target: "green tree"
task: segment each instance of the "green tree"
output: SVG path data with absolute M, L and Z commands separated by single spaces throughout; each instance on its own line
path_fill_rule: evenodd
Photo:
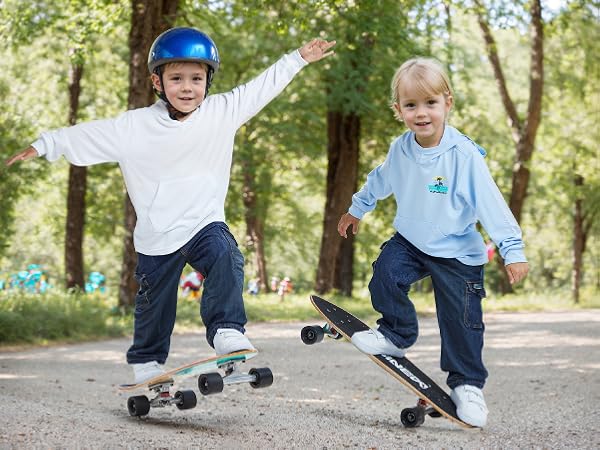
M 479 0 L 474 0 L 475 6 L 474 10 L 482 33 L 488 58 L 493 70 L 497 83 L 501 99 L 509 121 L 516 150 L 513 168 L 512 186 L 509 205 L 517 221 L 520 222 L 524 203 L 527 195 L 531 170 L 529 166 L 535 147 L 535 141 L 542 114 L 542 103 L 544 80 L 544 41 L 542 13 L 542 8 L 539 0 L 531 0 L 529 9 L 531 46 L 530 53 L 529 98 L 526 114 L 521 117 L 507 87 L 506 79 L 498 54 L 497 44 L 490 27 L 488 15 L 490 13 Z M 506 279 L 502 286 L 503 292 L 511 292 L 511 288 Z M 498 253 L 497 260 L 499 265 L 503 267 L 504 263 Z
M 84 66 L 95 46 L 98 38 L 114 26 L 114 21 L 119 19 L 120 4 L 110 1 L 97 1 L 92 4 L 78 0 L 66 0 L 52 4 L 51 8 L 40 2 L 8 2 L 2 14 L 3 29 L 16 48 L 42 38 L 42 32 L 61 36 L 61 42 L 54 45 L 63 45 L 69 48 L 70 74 L 68 85 L 69 99 L 68 124 L 73 126 L 77 122 L 82 79 Z M 85 220 L 85 200 L 87 181 L 87 168 L 71 166 L 68 186 L 64 260 L 66 286 L 83 288 L 84 282 L 83 247 L 83 231 Z
M 377 104 L 371 96 L 375 87 L 378 96 L 389 90 L 382 87 L 388 85 L 393 73 L 393 69 L 415 49 L 410 33 L 408 14 L 413 2 L 390 2 L 368 1 L 357 3 L 332 2 L 322 6 L 319 25 L 338 41 L 337 57 L 331 64 L 331 68 L 323 75 L 327 96 L 328 164 L 322 239 L 315 286 L 315 290 L 321 294 L 335 287 L 347 295 L 351 295 L 354 270 L 354 237 L 350 234 L 348 239 L 341 239 L 337 232 L 337 224 L 341 215 L 346 211 L 357 188 L 361 136 L 363 132 L 362 124 L 365 117 L 373 112 Z
M 589 241 L 597 239 L 600 231 L 598 220 L 600 212 L 600 191 L 598 142 L 600 138 L 598 127 L 600 112 L 598 105 L 600 101 L 600 66 L 597 59 L 600 49 L 600 27 L 587 2 L 572 2 L 550 23 L 549 31 L 547 59 L 553 63 L 548 65 L 548 90 L 545 101 L 548 105 L 547 125 L 542 128 L 543 145 L 547 150 L 538 161 L 547 169 L 540 175 L 547 186 L 543 194 L 549 199 L 545 207 L 570 220 L 562 221 L 562 228 L 567 236 L 571 235 L 571 294 L 574 302 L 579 303 L 580 291 L 586 270 L 585 255 Z M 552 241 L 551 246 L 555 249 L 560 243 Z M 552 277 L 558 269 L 554 268 L 550 273 Z

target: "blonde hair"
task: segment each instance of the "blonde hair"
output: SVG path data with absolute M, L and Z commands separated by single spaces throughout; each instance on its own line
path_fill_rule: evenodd
M 391 107 L 394 112 L 394 116 L 401 121 L 401 117 L 394 105 L 399 103 L 400 94 L 401 90 L 409 87 L 415 90 L 419 95 L 438 95 L 442 94 L 446 98 L 453 97 L 453 91 L 450 84 L 449 78 L 445 70 L 439 62 L 432 58 L 417 57 L 406 61 L 399 67 L 395 73 L 391 83 Z

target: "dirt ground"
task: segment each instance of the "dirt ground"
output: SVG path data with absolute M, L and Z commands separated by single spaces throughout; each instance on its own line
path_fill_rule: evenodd
M 347 342 L 328 340 L 316 346 L 304 346 L 299 337 L 303 323 L 249 324 L 247 333 L 262 354 L 247 363 L 248 368 L 270 366 L 276 381 L 267 389 L 254 389 L 246 384 L 227 386 L 222 394 L 204 397 L 199 394 L 197 408 L 181 411 L 174 407 L 154 409 L 143 419 L 128 416 L 125 395 L 119 394 L 116 386 L 130 381 L 131 373 L 123 358 L 131 339 L 125 339 L 0 353 L 0 448 L 313 448 L 326 449 L 349 448 L 492 448 L 599 449 L 600 441 L 600 311 L 590 311 L 486 315 L 486 341 L 485 360 L 491 375 L 484 391 L 490 412 L 487 428 L 466 430 L 443 419 L 427 419 L 419 429 L 404 429 L 400 422 L 400 411 L 417 401 L 404 387 Z M 444 387 L 445 376 L 439 369 L 439 337 L 435 318 L 421 319 L 421 338 L 407 356 Z M 212 354 L 202 332 L 174 335 L 169 368 Z M 194 379 L 186 379 L 181 386 L 197 390 Z

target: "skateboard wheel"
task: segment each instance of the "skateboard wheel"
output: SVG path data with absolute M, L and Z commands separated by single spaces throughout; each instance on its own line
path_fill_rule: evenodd
M 223 380 L 220 374 L 216 372 L 199 375 L 198 381 L 198 387 L 200 391 L 203 395 L 208 395 L 222 392 L 224 385 Z
M 322 341 L 324 336 L 324 330 L 319 326 L 305 326 L 301 331 L 301 338 L 304 344 L 308 345 L 312 345 L 318 343 Z
M 435 410 L 434 410 L 430 412 L 429 411 L 428 415 L 433 418 L 437 418 L 442 417 L 442 414 Z
M 127 405 L 130 416 L 138 417 L 143 416 L 148 414 L 150 409 L 150 402 L 146 396 L 135 396 L 128 398 Z
M 197 404 L 197 398 L 195 393 L 191 390 L 185 390 L 183 391 L 178 391 L 175 395 L 176 405 L 178 409 L 182 410 L 194 408 Z
M 417 427 L 423 424 L 424 420 L 424 409 L 417 407 L 412 408 L 407 408 L 401 411 L 401 421 L 404 426 L 408 428 Z
M 272 371 L 268 368 L 254 368 L 249 371 L 249 374 L 255 376 L 257 379 L 249 384 L 254 388 L 263 388 L 272 385 L 273 381 L 273 376 Z

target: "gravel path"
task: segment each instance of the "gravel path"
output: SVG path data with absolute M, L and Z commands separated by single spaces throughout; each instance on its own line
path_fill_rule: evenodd
M 600 443 L 600 310 L 557 313 L 487 314 L 485 361 L 491 374 L 485 392 L 490 412 L 487 428 L 481 430 L 466 430 L 442 419 L 428 419 L 417 429 L 403 429 L 399 418 L 401 409 L 417 401 L 405 388 L 348 343 L 329 340 L 317 346 L 304 346 L 299 337 L 303 323 L 269 324 L 249 324 L 248 335 L 261 352 L 246 368 L 269 366 L 276 377 L 272 387 L 254 390 L 246 384 L 227 386 L 222 394 L 199 398 L 196 409 L 181 411 L 175 408 L 152 409 L 146 418 L 140 419 L 128 416 L 125 396 L 117 392 L 118 384 L 129 381 L 131 373 L 123 358 L 131 339 L 123 339 L 14 352 L 0 352 L 0 448 L 312 448 L 327 449 L 350 448 L 506 448 L 599 449 Z M 439 338 L 435 318 L 423 318 L 421 322 L 421 337 L 408 356 L 444 387 L 445 376 L 439 369 Z M 174 335 L 168 367 L 173 367 L 211 354 L 202 332 Z M 183 381 L 183 388 L 196 388 L 194 379 Z

